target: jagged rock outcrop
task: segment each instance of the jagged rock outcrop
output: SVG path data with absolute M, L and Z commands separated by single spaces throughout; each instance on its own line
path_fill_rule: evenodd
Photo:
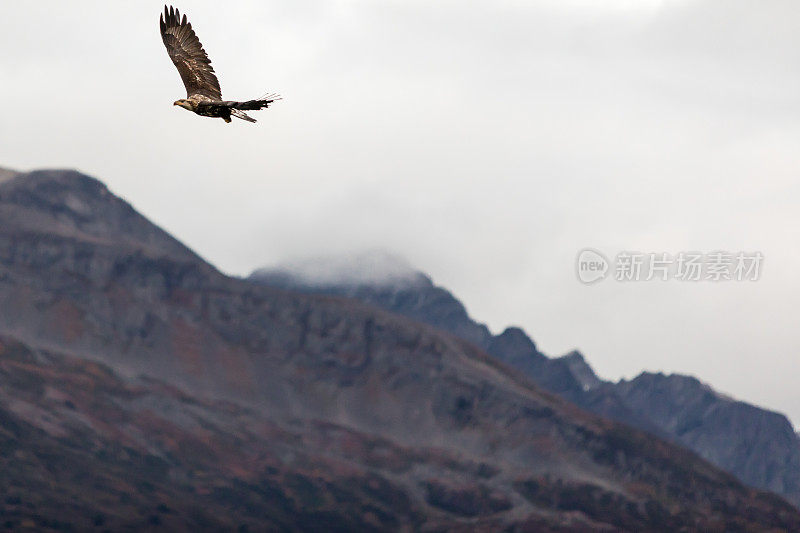
M 584 390 L 591 390 L 600 387 L 604 382 L 599 378 L 580 352 L 573 351 L 558 358 L 565 363 L 574 377 L 580 383 Z

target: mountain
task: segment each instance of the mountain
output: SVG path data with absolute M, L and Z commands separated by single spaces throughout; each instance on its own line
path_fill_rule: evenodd
M 402 259 L 380 250 L 371 250 L 351 257 L 334 257 L 313 258 L 296 262 L 274 269 L 262 269 L 251 275 L 250 280 L 262 285 L 314 294 L 337 295 L 355 299 L 429 324 L 441 330 L 449 332 L 484 349 L 492 336 L 487 327 L 472 320 L 463 305 L 448 291 L 434 285 L 428 276 L 416 271 Z
M 631 381 L 620 381 L 615 388 L 630 407 L 653 422 L 680 442 L 705 458 L 753 486 L 781 494 L 800 506 L 800 441 L 791 424 L 784 415 L 750 405 L 721 395 L 694 377 L 644 372 Z
M 494 337 L 484 325 L 470 318 L 461 302 L 445 289 L 434 285 L 431 279 L 399 260 L 394 269 L 387 266 L 388 256 L 383 253 L 381 272 L 403 272 L 402 276 L 381 276 L 373 274 L 359 282 L 355 273 L 367 271 L 375 262 L 368 258 L 373 254 L 363 254 L 350 260 L 352 273 L 344 283 L 341 276 L 326 277 L 317 271 L 302 270 L 295 264 L 257 270 L 249 278 L 255 282 L 291 290 L 351 297 L 434 326 L 478 345 L 494 357 L 521 372 L 545 389 L 596 414 L 616 420 L 682 444 L 752 486 L 781 494 L 800 507 L 800 441 L 786 416 L 724 397 L 696 379 L 684 376 L 643 373 L 632 381 L 608 382 L 599 379 L 581 353 L 575 352 L 556 358 L 550 358 L 539 352 L 531 339 L 519 328 L 511 327 Z M 346 260 L 338 258 L 338 270 L 342 270 Z M 316 259 L 314 264 L 323 265 L 328 261 Z
M 381 251 L 369 251 L 349 258 L 323 258 L 307 260 L 255 271 L 248 277 L 251 281 L 267 286 L 312 294 L 342 296 L 358 300 L 433 326 L 474 344 L 499 360 L 522 372 L 546 390 L 593 412 L 660 434 L 660 429 L 628 407 L 615 391 L 613 385 L 600 381 L 588 365 L 584 364 L 583 372 L 573 371 L 580 365 L 581 355 L 574 353 L 562 358 L 550 358 L 539 352 L 530 337 L 520 328 L 510 327 L 498 335 L 492 335 L 486 325 L 474 321 L 468 314 L 463 304 L 444 288 L 435 285 L 428 276 L 415 270 L 401 259 Z M 321 267 L 330 263 L 335 264 L 335 274 Z M 359 281 L 356 273 L 369 272 L 367 278 Z M 338 273 L 346 270 L 350 272 L 346 277 Z M 394 260 L 394 267 L 387 266 Z
M 750 488 L 681 447 L 582 410 L 542 389 L 470 342 L 414 320 L 351 299 L 272 288 L 223 275 L 93 179 L 74 171 L 19 172 L 0 185 L 0 408 L 1 522 L 6 529 L 73 530 L 500 531 L 673 531 L 683 529 L 714 531 L 799 530 L 800 512 L 778 496 Z

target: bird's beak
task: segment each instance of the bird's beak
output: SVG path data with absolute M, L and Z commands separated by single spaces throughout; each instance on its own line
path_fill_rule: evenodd
M 177 101 L 176 100 L 173 104 L 174 106 L 179 105 L 179 102 Z

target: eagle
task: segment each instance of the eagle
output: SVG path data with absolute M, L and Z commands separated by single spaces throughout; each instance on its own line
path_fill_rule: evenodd
M 220 85 L 209 58 L 187 19 L 185 14 L 181 17 L 179 10 L 165 5 L 164 12 L 160 17 L 160 32 L 169 56 L 177 69 L 186 88 L 187 98 L 177 100 L 173 104 L 205 117 L 221 118 L 229 124 L 232 116 L 255 124 L 256 120 L 243 112 L 264 109 L 280 97 L 275 94 L 267 94 L 257 99 L 245 101 L 234 101 L 222 100 Z

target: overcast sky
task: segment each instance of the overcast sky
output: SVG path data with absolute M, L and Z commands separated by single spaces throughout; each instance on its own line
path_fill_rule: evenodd
M 800 3 L 794 0 L 589 0 L 415 1 L 240 1 L 182 0 L 178 7 L 185 11 L 216 66 L 225 98 L 247 99 L 274 90 L 285 96 L 275 107 L 256 114 L 259 124 L 203 119 L 171 104 L 186 94 L 157 34 L 160 1 L 43 1 L 0 4 L 0 165 L 25 170 L 46 167 L 74 167 L 106 182 L 111 189 L 226 272 L 238 275 L 295 257 L 379 247 L 399 253 L 462 299 L 472 315 L 498 332 L 508 325 L 524 326 L 543 351 L 556 356 L 578 347 L 603 378 L 632 377 L 643 369 L 694 374 L 724 393 L 787 413 L 799 423 L 800 297 Z M 590 287 L 577 282 L 575 255 L 587 246 L 613 257 L 619 252 L 760 251 L 765 257 L 758 282 L 618 282 L 608 279 Z

